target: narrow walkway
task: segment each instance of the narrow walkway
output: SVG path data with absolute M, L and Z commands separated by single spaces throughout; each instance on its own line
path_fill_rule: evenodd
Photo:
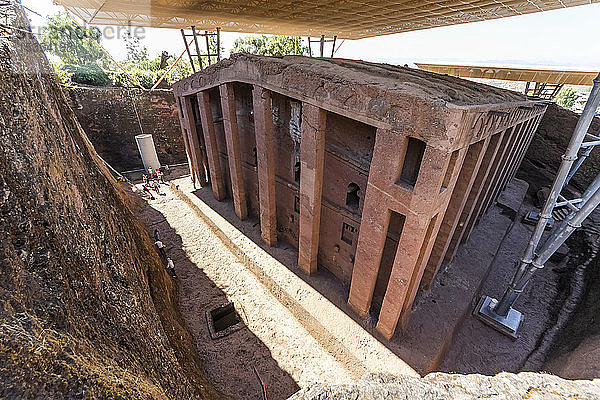
M 301 387 L 306 387 L 312 383 L 343 383 L 356 382 L 365 372 L 375 370 L 416 375 L 414 371 L 326 299 L 248 239 L 243 252 L 231 244 L 231 240 L 244 241 L 244 235 L 224 234 L 222 230 L 235 229 L 224 220 L 217 228 L 212 219 L 203 218 L 203 212 L 210 212 L 209 208 L 196 198 L 197 204 L 177 190 L 165 189 L 166 196 L 158 196 L 143 213 L 143 218 L 150 228 L 158 228 L 177 269 L 180 292 L 180 306 L 183 317 L 196 340 L 199 354 L 209 377 L 221 391 L 237 399 L 262 397 L 260 384 L 253 368 L 266 383 L 268 399 L 285 399 Z M 221 304 L 228 300 L 234 302 L 247 328 L 215 341 L 210 339 L 205 313 L 210 307 Z M 189 179 L 183 178 L 175 183 L 184 187 Z
M 523 319 L 517 333 L 518 339 L 514 340 L 484 324 L 472 316 L 466 317 L 457 330 L 455 339 L 447 354 L 446 360 L 439 366 L 439 371 L 469 374 L 474 373 L 493 375 L 505 371 L 514 373 L 529 369 L 524 367 L 529 356 L 538 346 L 541 338 L 548 326 L 554 324 L 552 306 L 558 290 L 558 278 L 557 265 L 549 261 L 543 269 L 537 272 L 515 304 L 515 308 L 523 313 Z M 525 203 L 515 218 L 516 221 L 502 242 L 488 276 L 474 299 L 478 299 L 483 294 L 499 299 L 512 278 L 517 266 L 517 262 L 524 252 L 533 231 L 533 227 L 522 223 L 521 219 L 529 211 L 535 210 L 532 205 Z

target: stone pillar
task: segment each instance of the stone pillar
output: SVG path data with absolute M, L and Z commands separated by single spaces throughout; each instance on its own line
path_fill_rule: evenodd
M 226 196 L 226 192 L 220 160 L 212 113 L 209 100 L 209 95 L 208 91 L 203 91 L 198 94 L 198 101 L 201 118 L 206 150 L 210 172 L 211 183 L 214 196 L 216 200 L 220 201 L 224 200 Z
M 248 217 L 246 198 L 241 160 L 241 152 L 236 111 L 236 103 L 233 84 L 225 84 L 220 86 L 220 91 L 223 119 L 225 135 L 226 139 L 233 200 L 236 214 L 242 221 Z
M 525 144 L 527 142 L 529 130 L 531 126 L 532 120 L 528 120 L 524 122 L 518 138 L 509 156 L 509 161 L 494 194 L 490 200 L 488 207 L 492 205 L 500 194 L 504 189 L 510 180 L 511 172 L 518 162 L 518 156 L 522 148 Z
M 304 102 L 302 106 L 301 159 L 300 197 L 299 245 L 298 258 L 299 267 L 307 274 L 311 275 L 317 272 L 317 259 L 319 244 L 319 236 L 322 194 L 325 139 L 326 111 Z
M 196 163 L 192 147 L 190 144 L 188 136 L 189 127 L 185 119 L 183 103 L 184 99 L 181 97 L 176 97 L 176 102 L 178 106 L 178 112 L 181 130 L 185 149 L 191 176 L 192 180 L 195 186 L 197 179 Z
M 532 129 L 535 124 L 535 117 L 523 123 L 525 124 L 521 132 L 517 143 L 514 147 L 511 156 L 510 163 L 498 189 L 494 199 L 501 193 L 513 177 L 513 173 L 518 167 L 520 163 L 520 155 L 525 147 L 528 146 L 529 138 Z M 493 205 L 493 202 L 489 203 Z
M 349 306 L 362 318 L 366 317 L 370 309 L 392 212 L 400 214 L 405 217 L 381 313 L 387 312 L 396 319 L 383 321 L 383 326 L 394 330 L 400 314 L 412 293 L 417 290 L 431 246 L 427 236 L 435 236 L 439 224 L 436 217 L 432 218 L 436 211 L 445 169 L 451 154 L 442 149 L 426 145 L 414 186 L 409 187 L 398 180 L 405 156 L 398 148 L 408 144 L 409 138 L 397 131 L 379 129 L 377 132 L 363 209 L 348 302 Z M 452 190 L 458 175 L 454 172 L 447 190 Z
M 443 262 L 448 262 L 452 259 L 465 232 L 466 226 L 473 213 L 479 198 L 485 190 L 485 183 L 492 168 L 492 162 L 496 156 L 502 139 L 507 132 L 505 131 L 492 136 L 486 149 L 485 154 L 478 171 L 474 182 L 468 196 L 459 219 L 456 231 L 452 237 L 445 255 Z
M 542 118 L 544 114 L 539 114 L 534 117 L 532 125 L 527 135 L 524 145 L 522 146 L 518 155 L 518 160 L 511 172 L 510 176 L 509 181 L 513 179 L 521 165 L 522 162 L 536 133 Z
M 419 253 L 425 255 L 428 243 L 427 227 L 432 222 L 419 215 L 408 215 L 406 219 L 400 238 L 390 277 L 381 308 L 376 328 L 386 339 L 391 339 L 395 331 L 403 311 L 411 307 L 411 295 L 412 289 L 417 291 L 422 273 L 419 263 Z
M 190 170 L 190 174 L 195 187 L 195 184 L 198 180 L 196 167 L 195 162 L 193 159 L 191 146 L 190 146 L 186 130 L 183 126 L 181 123 L 182 127 L 182 135 L 187 158 L 188 165 Z
M 507 177 L 508 177 L 511 167 L 515 161 L 515 151 L 518 147 L 519 143 L 521 143 L 523 139 L 525 130 L 529 123 L 529 121 L 523 121 L 515 128 L 515 132 L 511 141 L 508 145 L 508 148 L 500 171 L 492 185 L 492 190 L 485 202 L 479 217 L 480 218 L 486 213 L 490 206 L 494 203 L 504 186 Z
M 454 188 L 441 225 L 436 238 L 434 246 L 425 271 L 424 285 L 427 289 L 433 280 L 443 261 L 451 240 L 454 235 L 467 200 L 467 198 L 472 189 L 477 173 L 481 165 L 490 138 L 480 141 L 469 146 L 460 170 L 459 176 Z
M 257 152 L 259 192 L 260 217 L 261 235 L 266 244 L 274 247 L 277 243 L 277 225 L 276 210 L 275 187 L 275 156 L 274 152 L 275 142 L 272 111 L 271 92 L 259 86 L 254 86 L 253 95 L 254 120 Z
M 367 316 L 370 308 L 385 243 L 391 213 L 389 204 L 390 196 L 379 188 L 386 185 L 385 178 L 395 179 L 390 172 L 398 169 L 399 160 L 391 159 L 389 150 L 394 143 L 397 148 L 398 142 L 405 139 L 391 131 L 378 129 L 376 135 L 371 166 L 368 179 L 358 238 L 349 296 L 348 301 L 349 306 L 363 319 Z
M 493 161 L 489 174 L 474 209 L 471 217 L 466 225 L 465 231 L 463 235 L 462 242 L 467 242 L 471 232 L 481 216 L 485 211 L 484 207 L 495 186 L 495 183 L 504 166 L 505 158 L 511 143 L 515 136 L 518 128 L 517 126 L 513 126 L 505 132 Z
M 447 189 L 453 194 L 467 152 L 466 148 L 459 152 L 454 168 L 450 171 L 442 167 L 453 156 L 445 150 L 427 146 L 424 158 L 430 161 L 422 164 L 419 185 L 426 189 L 420 196 L 420 211 L 411 215 L 406 221 L 400 239 L 395 257 L 392 271 L 380 313 L 380 324 L 378 330 L 390 339 L 398 325 L 405 326 L 413 303 L 421 283 L 427 262 L 431 255 L 435 238 L 438 234 L 449 199 L 440 206 L 437 201 L 427 207 L 427 199 L 435 199 L 440 189 L 439 183 L 447 172 L 451 172 Z M 389 319 L 382 319 L 382 313 L 387 315 Z
M 183 97 L 181 98 L 183 113 L 182 118 L 184 133 L 187 137 L 188 146 L 190 147 L 191 157 L 194 167 L 191 172 L 195 174 L 196 180 L 201 187 L 206 183 L 206 177 L 204 167 L 204 159 L 194 117 L 191 100 L 189 97 Z
M 385 243 L 390 217 L 390 212 L 386 205 L 381 203 L 376 193 L 378 189 L 367 183 L 367 187 L 361 221 L 353 271 L 348 302 L 349 306 L 363 319 L 367 316 L 370 308 Z

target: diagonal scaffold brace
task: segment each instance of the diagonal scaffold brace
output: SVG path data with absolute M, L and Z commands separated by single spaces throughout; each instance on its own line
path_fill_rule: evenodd
M 592 121 L 600 104 L 600 73 L 594 80 L 593 87 L 566 151 L 562 158 L 562 162 L 555 180 L 523 257 L 513 278 L 499 301 L 489 296 L 482 296 L 474 311 L 474 316 L 491 327 L 515 339 L 523 317 L 522 313 L 513 308 L 514 304 L 536 271 L 543 268 L 545 264 L 554 253 L 584 221 L 600 203 L 600 172 L 595 178 L 580 199 L 568 200 L 562 196 L 561 192 L 575 172 L 581 165 L 590 152 L 592 147 L 600 144 L 599 137 L 587 133 Z M 539 245 L 546 225 L 552 216 L 552 211 L 558 204 L 568 206 L 570 210 L 569 214 L 561 223 L 556 225 L 554 229 L 543 245 Z M 579 157 L 579 150 L 585 148 L 583 155 Z M 591 137 L 593 141 L 583 142 L 587 137 Z

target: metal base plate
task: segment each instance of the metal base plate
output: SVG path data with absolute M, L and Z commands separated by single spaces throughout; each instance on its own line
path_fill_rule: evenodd
M 523 216 L 522 221 L 523 223 L 534 226 L 537 225 L 538 222 L 540 218 L 540 213 L 535 211 L 530 211 Z M 545 228 L 547 230 L 553 229 L 555 221 L 553 217 L 551 217 L 548 221 Z
M 488 296 L 482 296 L 477 305 L 473 313 L 475 317 L 484 323 L 504 334 L 514 339 L 517 339 L 517 331 L 522 320 L 522 313 L 511 308 L 506 317 L 499 316 L 493 311 L 493 307 L 497 304 L 498 301 Z

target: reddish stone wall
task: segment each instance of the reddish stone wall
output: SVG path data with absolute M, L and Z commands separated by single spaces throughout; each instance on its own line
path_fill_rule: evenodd
M 321 232 L 319 244 L 319 264 L 330 270 L 333 274 L 346 283 L 350 283 L 359 230 L 370 161 L 375 138 L 375 128 L 328 112 L 327 121 L 325 164 L 326 173 L 323 184 L 323 203 L 321 209 Z M 275 163 L 277 230 L 278 238 L 297 248 L 299 237 L 299 175 L 296 175 L 295 166 L 300 159 L 300 143 L 290 130 L 290 122 L 292 118 L 292 102 L 301 111 L 302 103 L 274 92 L 272 97 L 275 137 Z M 252 93 L 249 85 L 235 84 L 237 113 L 247 206 L 250 215 L 258 216 L 260 212 L 257 170 L 254 155 L 256 145 L 251 106 Z M 220 98 L 215 90 L 209 90 L 209 97 L 223 177 L 228 197 L 232 197 L 232 191 L 227 150 Z M 360 200 L 357 208 L 346 206 L 347 187 L 353 182 L 359 187 L 358 196 Z M 355 232 L 342 238 L 344 224 Z M 198 115 L 197 103 L 192 101 L 193 115 Z M 197 131 L 202 135 L 201 121 L 196 120 Z M 387 265 L 391 268 L 393 256 L 387 260 Z
M 81 125 L 100 156 L 116 169 L 122 171 L 138 169 L 143 167 L 134 137 L 142 132 L 136 114 L 136 108 L 144 132 L 153 135 L 159 159 L 162 164 L 179 164 L 187 161 L 172 90 L 156 90 L 152 92 L 147 92 L 137 89 L 121 88 L 72 87 L 68 90 L 73 108 Z

